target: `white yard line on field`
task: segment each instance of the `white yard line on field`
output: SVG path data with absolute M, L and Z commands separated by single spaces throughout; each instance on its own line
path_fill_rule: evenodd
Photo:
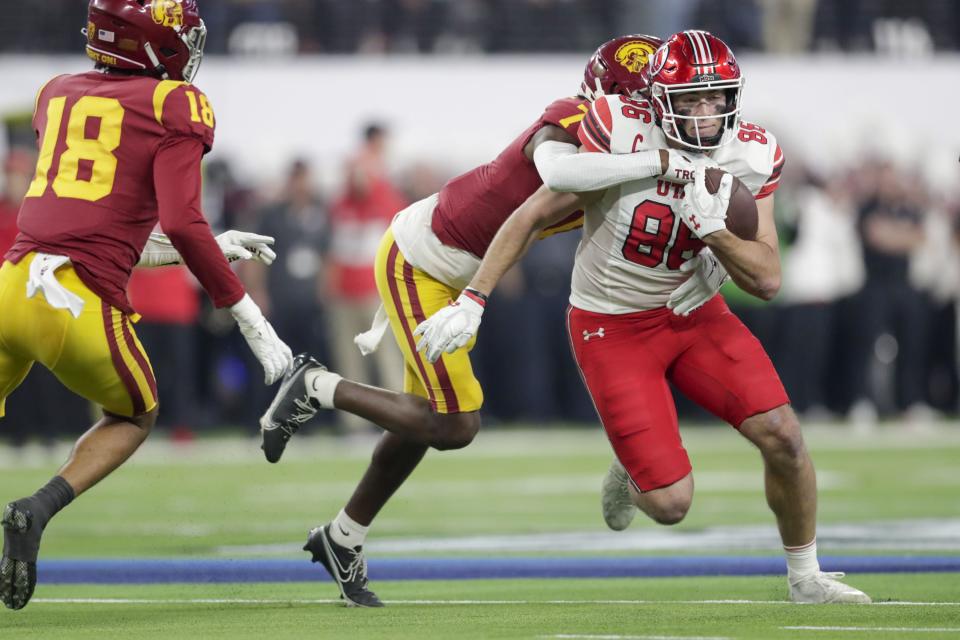
M 856 627 L 834 626 L 785 626 L 780 628 L 786 630 L 813 631 L 837 631 L 860 632 L 948 632 L 956 633 L 960 632 L 960 627 L 953 628 L 913 627 Z
M 573 605 L 577 604 L 596 605 L 717 605 L 790 605 L 787 601 L 779 600 L 644 600 L 473 600 L 390 600 L 385 602 L 391 605 Z M 253 605 L 276 604 L 328 604 L 343 603 L 338 599 L 292 599 L 212 598 L 183 598 L 177 599 L 147 598 L 33 598 L 31 604 L 118 604 L 122 605 L 169 604 L 248 604 Z M 951 606 L 960 607 L 960 602 L 885 602 L 858 606 Z M 821 629 L 818 627 L 803 627 L 803 629 Z
M 665 635 L 607 635 L 585 634 L 557 634 L 553 635 L 538 636 L 538 638 L 570 639 L 585 640 L 730 640 L 732 639 L 724 636 L 687 636 Z

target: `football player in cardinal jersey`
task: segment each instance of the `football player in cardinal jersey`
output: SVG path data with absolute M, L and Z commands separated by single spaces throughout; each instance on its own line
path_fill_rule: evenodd
M 333 522 L 312 531 L 304 548 L 333 575 L 347 604 L 375 607 L 383 604 L 368 588 L 362 545 L 372 520 L 422 459 L 428 448 L 455 449 L 469 445 L 480 427 L 481 387 L 473 373 L 467 349 L 428 361 L 418 351 L 414 327 L 458 296 L 477 268 L 497 230 L 515 208 L 542 185 L 563 190 L 594 190 L 645 177 L 692 170 L 694 166 L 682 153 L 654 150 L 631 155 L 568 154 L 565 149 L 576 151 L 578 130 L 589 109 L 589 100 L 608 94 L 638 96 L 646 89 L 644 70 L 647 60 L 661 44 L 660 39 L 639 35 L 619 37 L 601 46 L 587 64 L 579 96 L 556 100 L 492 161 L 450 181 L 437 193 L 400 212 L 383 238 L 376 263 L 376 278 L 383 305 L 373 329 L 357 339 L 362 350 L 373 349 L 389 325 L 404 355 L 406 365 L 404 394 L 345 381 L 306 357 L 299 358 L 261 421 L 264 453 L 272 463 L 279 459 L 290 436 L 321 407 L 345 410 L 372 421 L 387 431 L 379 442 L 370 465 L 355 492 Z M 582 225 L 582 215 L 574 212 L 544 231 L 550 233 Z M 552 141 L 561 146 L 549 154 L 540 154 Z
M 233 231 L 214 238 L 200 210 L 201 158 L 213 145 L 215 120 L 208 98 L 191 83 L 200 63 L 206 32 L 194 0 L 89 0 L 87 31 L 87 53 L 95 62 L 95 71 L 54 77 L 38 92 L 33 123 L 40 149 L 35 176 L 21 206 L 18 220 L 19 234 L 0 271 L 0 417 L 7 397 L 20 384 L 36 361 L 49 368 L 67 387 L 103 409 L 103 418 L 82 436 L 56 476 L 31 496 L 9 503 L 3 511 L 4 546 L 0 570 L 0 598 L 9 609 L 25 607 L 36 584 L 36 562 L 43 530 L 56 513 L 123 463 L 144 442 L 157 416 L 158 401 L 152 368 L 132 324 L 138 319 L 125 294 L 132 267 L 186 263 L 216 304 L 231 310 L 252 350 L 264 367 L 268 385 L 284 374 L 292 362 L 291 351 L 277 336 L 228 265 L 228 260 L 253 258 L 272 262 L 271 238 Z M 158 222 L 167 235 L 150 233 Z
M 759 448 L 764 461 L 767 500 L 776 517 L 787 557 L 789 594 L 795 602 L 870 602 L 869 597 L 819 569 L 816 552 L 816 478 L 795 414 L 771 362 L 759 342 L 716 295 L 703 305 L 683 303 L 685 316 L 672 313 L 672 295 L 691 280 L 688 264 L 700 261 L 707 246 L 742 289 L 767 301 L 779 289 L 780 265 L 772 205 L 784 158 L 772 133 L 740 119 L 743 78 L 733 54 L 722 40 L 700 30 L 674 34 L 658 49 L 648 64 L 650 101 L 609 94 L 594 101 L 578 132 L 585 150 L 615 155 L 668 147 L 694 153 L 740 179 L 756 198 L 759 220 L 756 240 L 742 240 L 726 229 L 725 219 L 732 178 L 725 175 L 715 196 L 706 191 L 703 165 L 694 170 L 694 182 L 682 185 L 673 176 L 643 178 L 588 195 L 561 194 L 539 189 L 501 228 L 462 298 L 419 325 L 428 359 L 473 339 L 484 307 L 475 301 L 485 299 L 505 271 L 519 258 L 537 232 L 575 209 L 585 208 L 584 230 L 573 269 L 568 327 L 573 354 L 615 452 L 615 459 L 603 485 L 602 513 L 610 528 L 626 529 L 638 508 L 660 524 L 675 524 L 685 517 L 693 496 L 692 468 L 679 436 L 677 414 L 667 382 L 728 423 Z M 698 271 L 691 277 L 722 280 L 725 276 Z

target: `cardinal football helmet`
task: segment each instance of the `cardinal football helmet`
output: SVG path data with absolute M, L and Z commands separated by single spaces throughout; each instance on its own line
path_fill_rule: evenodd
M 90 0 L 88 10 L 88 22 L 85 32 L 87 39 L 86 54 L 100 66 L 131 70 L 142 70 L 162 78 L 192 82 L 201 62 L 206 36 L 206 29 L 200 17 L 196 0 Z
M 646 70 L 648 61 L 664 42 L 659 38 L 647 35 L 626 35 L 611 40 L 601 45 L 591 57 L 586 66 L 579 94 L 591 101 L 602 95 L 621 94 L 630 97 L 645 96 L 648 88 Z
M 703 151 L 717 148 L 728 142 L 736 135 L 740 123 L 741 96 L 744 80 L 732 51 L 722 40 L 705 31 L 689 30 L 672 35 L 653 55 L 648 66 L 650 97 L 659 123 L 667 137 L 686 146 Z M 722 90 L 726 97 L 725 110 L 717 115 L 695 116 L 678 112 L 673 103 L 677 95 L 706 90 Z M 707 119 L 722 118 L 721 128 L 716 134 L 707 138 L 701 138 L 698 129 L 693 136 L 687 134 L 683 125 L 685 121 Z

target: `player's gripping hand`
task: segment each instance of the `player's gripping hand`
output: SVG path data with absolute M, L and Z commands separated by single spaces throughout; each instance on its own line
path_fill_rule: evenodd
M 276 259 L 276 254 L 270 246 L 276 241 L 273 237 L 233 230 L 229 230 L 215 237 L 216 241 L 227 260 L 231 262 L 238 260 L 255 260 L 269 266 Z
M 712 233 L 726 229 L 725 218 L 731 194 L 732 184 L 732 175 L 728 173 L 723 176 L 715 194 L 710 194 L 706 187 L 705 180 L 705 167 L 701 166 L 696 168 L 693 182 L 685 186 L 685 194 L 680 206 L 680 215 L 684 222 L 698 238 L 703 238 Z
M 278 336 L 257 305 L 246 293 L 241 300 L 230 308 L 241 332 L 255 356 L 264 368 L 265 378 L 265 384 L 270 385 L 280 378 L 291 366 L 293 362 L 293 356 L 291 350 Z
M 662 176 L 672 182 L 687 183 L 694 181 L 695 172 L 698 167 L 709 168 L 719 168 L 719 164 L 706 155 L 673 149 L 657 150 L 667 155 L 666 170 L 662 171 Z
M 698 255 L 682 264 L 680 270 L 686 273 L 692 272 L 689 279 L 672 292 L 666 305 L 678 316 L 687 316 L 710 300 L 719 290 L 729 277 L 727 271 L 719 260 L 708 248 L 704 248 Z
M 486 301 L 486 296 L 471 289 L 465 289 L 456 301 L 441 309 L 416 327 L 413 335 L 422 336 L 417 345 L 417 350 L 422 352 L 430 363 L 436 362 L 443 353 L 452 353 L 467 344 L 477 333 Z

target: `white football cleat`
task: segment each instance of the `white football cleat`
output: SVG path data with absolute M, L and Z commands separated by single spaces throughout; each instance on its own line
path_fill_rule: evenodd
M 603 519 L 609 528 L 616 531 L 625 530 L 633 520 L 638 510 L 632 500 L 629 486 L 630 482 L 627 472 L 618 459 L 614 458 L 608 471 L 602 483 L 601 494 L 601 502 Z
M 790 601 L 797 603 L 822 604 L 867 604 L 872 602 L 871 598 L 860 590 L 839 581 L 845 574 L 841 572 L 818 572 L 798 578 L 788 578 L 790 593 Z

